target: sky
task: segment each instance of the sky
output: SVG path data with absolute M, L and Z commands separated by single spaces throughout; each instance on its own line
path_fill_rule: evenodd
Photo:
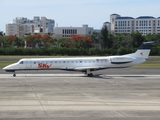
M 5 25 L 12 22 L 17 17 L 24 17 L 29 19 L 33 19 L 34 16 L 46 17 L 46 18 L 55 20 L 55 26 L 64 27 L 80 27 L 84 24 L 87 24 L 95 29 L 101 29 L 104 22 L 110 22 L 110 15 L 114 13 L 118 14 L 122 16 L 128 16 L 136 18 L 140 16 L 147 16 L 160 17 L 160 0 L 0 0 L 0 31 L 3 31 L 5 34 Z

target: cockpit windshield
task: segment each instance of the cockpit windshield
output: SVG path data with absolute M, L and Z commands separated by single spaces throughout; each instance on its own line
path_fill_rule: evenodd
M 24 63 L 23 60 L 19 60 L 18 62 L 19 64 L 23 64 Z

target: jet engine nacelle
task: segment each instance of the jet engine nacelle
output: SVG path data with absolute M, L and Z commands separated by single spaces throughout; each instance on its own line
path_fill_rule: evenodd
M 129 63 L 133 62 L 134 59 L 132 57 L 128 57 L 118 56 L 113 57 L 115 56 L 111 57 L 110 56 L 111 63 L 114 64 L 122 64 Z

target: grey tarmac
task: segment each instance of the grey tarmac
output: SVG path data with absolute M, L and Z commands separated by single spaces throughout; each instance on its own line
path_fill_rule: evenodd
M 115 74 L 113 75 L 119 74 L 117 75 L 122 75 L 126 74 L 127 75 L 132 74 L 130 75 L 134 74 L 139 75 L 143 74 L 148 75 L 160 75 L 160 69 L 155 69 L 157 68 L 153 69 L 152 68 L 150 69 L 146 69 L 140 68 L 142 69 L 128 68 L 119 68 L 115 69 L 108 69 L 96 71 L 91 72 L 96 76 L 102 75 L 106 74 L 105 75 Z M 16 71 L 17 75 L 20 74 L 81 74 L 81 72 L 77 71 L 72 71 L 56 70 L 26 70 L 24 71 Z M 0 74 L 12 74 L 14 73 L 7 72 L 3 71 L 5 70 L 0 69 Z
M 129 68 L 119 72 L 115 69 L 109 70 L 111 69 L 96 72 L 94 77 L 87 77 L 81 73 L 77 72 L 73 73 L 69 72 L 60 73 L 60 71 L 55 71 L 58 73 L 50 74 L 41 72 L 41 73 L 32 72 L 32 73 L 19 72 L 16 77 L 12 77 L 12 74 L 6 74 L 0 71 L 0 119 L 7 120 L 53 120 L 51 119 L 60 120 L 160 120 L 160 78 L 159 69 L 148 70 L 138 69 L 133 69 Z M 120 74 L 116 74 L 117 71 Z

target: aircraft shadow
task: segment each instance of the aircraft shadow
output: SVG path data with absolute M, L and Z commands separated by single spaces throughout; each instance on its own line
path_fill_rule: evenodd
M 112 75 L 105 75 L 101 74 L 97 74 L 95 75 L 91 78 L 95 78 L 108 79 L 112 79 L 117 77 L 128 78 L 143 78 L 147 76 L 137 75 L 118 75 L 120 76 L 114 75 L 116 76 Z M 87 77 L 86 75 L 85 77 Z

